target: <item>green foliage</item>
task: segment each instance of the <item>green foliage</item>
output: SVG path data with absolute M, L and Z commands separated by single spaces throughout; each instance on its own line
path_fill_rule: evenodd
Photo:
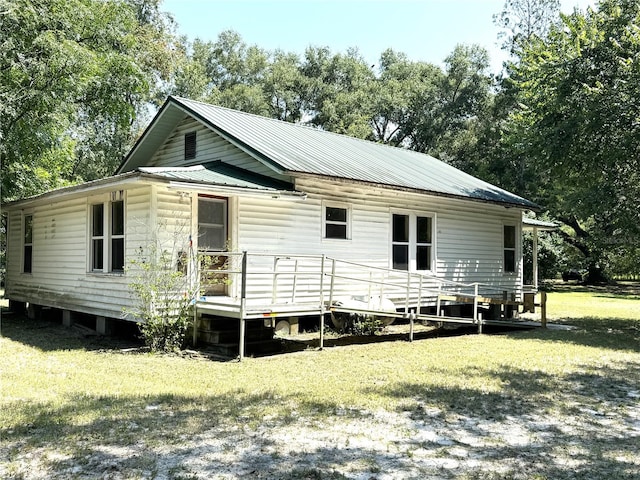
M 520 49 L 518 61 L 510 65 L 510 76 L 506 83 L 513 95 L 514 107 L 507 120 L 501 144 L 520 167 L 520 175 L 528 180 L 527 187 L 533 199 L 549 208 L 551 214 L 567 226 L 562 231 L 565 241 L 574 246 L 583 254 L 591 271 L 615 266 L 614 258 L 622 251 L 631 252 L 637 249 L 640 224 L 637 206 L 640 202 L 640 127 L 637 100 L 640 96 L 640 68 L 637 60 L 640 48 L 640 3 L 627 0 L 606 0 L 598 3 L 598 8 L 562 16 L 562 25 L 551 28 L 547 37 L 533 37 Z
M 177 267 L 173 253 L 166 250 L 160 250 L 156 243 L 152 243 L 146 249 L 140 248 L 135 258 L 131 259 L 130 264 L 126 269 L 127 275 L 131 277 L 129 287 L 134 300 L 134 308 L 125 310 L 127 314 L 140 321 L 140 329 L 147 346 L 154 352 L 171 352 L 180 350 L 184 345 L 186 332 L 192 318 L 192 304 L 197 288 L 186 273 Z
M 333 314 L 339 316 L 337 322 L 334 322 L 334 325 L 340 325 L 337 329 L 338 333 L 360 336 L 365 336 L 374 335 L 381 332 L 384 328 L 384 323 L 375 316 L 371 315 L 339 313 Z
M 559 22 L 560 0 L 506 0 L 502 11 L 493 16 L 494 23 L 500 28 L 499 38 L 503 39 L 503 48 L 513 53 L 517 52 L 521 46 L 533 38 L 546 36 L 550 28 Z
M 24 0 L 0 0 L 0 50 L 4 53 L 0 57 L 0 152 L 2 191 L 2 201 L 16 199 L 81 180 L 91 180 L 111 173 L 128 147 L 138 126 L 136 122 L 154 97 L 159 80 L 167 76 L 173 56 L 171 50 L 170 26 L 165 16 L 158 12 L 158 0 L 46 0 L 35 2 Z

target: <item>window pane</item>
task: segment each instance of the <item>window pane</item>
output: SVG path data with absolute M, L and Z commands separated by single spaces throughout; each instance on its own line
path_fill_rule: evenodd
M 405 215 L 401 215 L 393 214 L 393 242 L 409 242 L 409 216 Z
M 104 216 L 104 204 L 96 204 L 92 206 L 92 236 L 103 236 L 103 232 L 104 232 L 103 228 L 104 224 L 103 222 Z
M 431 270 L 431 246 L 417 246 L 417 270 Z
M 432 243 L 432 217 L 417 217 L 417 243 Z
M 111 229 L 112 229 L 111 234 L 114 235 L 124 235 L 124 201 L 116 201 L 111 204 L 112 206 Z
M 111 271 L 124 271 L 124 238 L 119 238 L 117 239 L 111 239 L 111 246 L 112 250 L 111 253 Z
M 504 271 L 507 272 L 511 272 L 511 273 L 515 272 L 515 251 L 513 250 L 505 250 L 504 253 Z
M 29 244 L 33 243 L 32 239 L 33 225 L 33 219 L 32 215 L 29 215 L 24 217 L 24 243 Z
M 32 271 L 32 246 L 30 245 L 25 245 L 24 248 L 24 257 L 23 272 L 26 273 L 31 273 Z
M 516 235 L 515 234 L 515 226 L 511 226 L 505 225 L 504 228 L 504 248 L 515 248 L 516 238 L 515 240 Z
M 347 228 L 346 224 L 326 224 L 326 230 L 325 234 L 326 238 L 347 239 Z
M 409 249 L 408 245 L 393 245 L 393 268 L 401 270 L 408 270 L 409 266 L 408 257 Z
M 226 239 L 224 233 L 224 228 L 221 226 L 206 226 L 200 225 L 199 229 L 198 248 L 201 250 L 212 250 L 221 251 L 225 249 Z
M 103 239 L 94 239 L 92 242 L 92 270 L 103 270 Z
M 225 215 L 225 203 L 222 201 L 214 201 L 203 199 L 199 199 L 198 204 L 198 217 L 199 223 L 220 225 L 224 225 Z
M 343 222 L 347 223 L 347 209 L 342 208 L 326 207 L 326 221 Z

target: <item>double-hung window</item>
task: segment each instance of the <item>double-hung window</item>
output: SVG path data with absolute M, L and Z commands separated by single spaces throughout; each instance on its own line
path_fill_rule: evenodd
M 125 220 L 124 199 L 92 204 L 90 212 L 91 216 L 91 247 L 90 270 L 96 272 L 123 272 L 125 259 Z
M 33 245 L 33 215 L 24 215 L 23 234 L 23 273 L 32 273 Z
M 346 206 L 333 204 L 335 205 L 323 205 L 323 238 L 330 239 L 350 239 L 350 210 Z
M 429 271 L 433 269 L 434 253 L 433 231 L 434 225 L 434 220 L 432 216 L 409 213 L 408 214 L 394 213 L 392 217 L 392 265 L 393 269 L 416 271 Z
M 513 225 L 503 225 L 503 268 L 505 273 L 515 273 L 516 269 L 516 227 Z

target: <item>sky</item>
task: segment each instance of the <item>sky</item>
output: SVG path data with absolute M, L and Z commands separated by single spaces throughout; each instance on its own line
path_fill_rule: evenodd
M 349 47 L 357 47 L 367 62 L 376 65 L 381 53 L 388 48 L 405 53 L 411 61 L 425 61 L 440 65 L 458 44 L 479 44 L 489 51 L 492 73 L 498 73 L 507 55 L 499 48 L 498 30 L 493 23 L 492 15 L 501 12 L 505 0 L 164 0 L 162 9 L 172 14 L 178 25 L 178 31 L 190 39 L 216 40 L 220 31 L 231 30 L 238 32 L 246 43 L 268 50 L 278 49 L 303 55 L 308 46 L 329 47 L 333 53 L 345 53 Z M 594 0 L 561 0 L 561 11 L 569 13 L 576 7 L 583 9 L 594 4 Z

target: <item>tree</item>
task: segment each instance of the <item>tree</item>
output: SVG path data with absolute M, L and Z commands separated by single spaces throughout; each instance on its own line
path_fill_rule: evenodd
M 494 23 L 500 28 L 499 38 L 503 38 L 502 48 L 514 54 L 528 41 L 534 37 L 545 37 L 553 25 L 559 21 L 560 0 L 506 0 L 502 12 L 493 16 Z
M 307 112 L 311 118 L 310 123 L 327 130 L 369 140 L 372 134 L 371 127 L 372 109 L 371 90 L 375 77 L 371 68 L 365 61 L 357 49 L 350 49 L 344 54 L 331 55 L 329 48 L 308 48 L 301 70 L 303 75 L 307 78 Z
M 598 273 L 612 264 L 611 256 L 637 252 L 640 229 L 640 214 L 636 206 L 640 204 L 640 64 L 640 3 L 630 0 L 602 0 L 598 8 L 563 16 L 563 25 L 551 28 L 547 38 L 534 38 L 523 48 L 518 61 L 510 66 L 510 82 L 517 93 L 518 109 L 511 113 L 505 141 L 511 144 L 518 155 L 526 156 L 530 163 L 529 171 L 537 180 L 534 199 L 547 206 L 553 215 L 564 223 L 564 238 L 583 254 L 593 280 L 600 280 Z
M 172 52 L 169 20 L 158 11 L 158 0 L 45 0 L 38 2 L 22 0 L 0 1 L 0 48 L 4 54 L 0 58 L 0 150 L 2 193 L 2 201 L 21 197 L 80 180 L 90 180 L 112 172 L 131 141 L 136 119 L 154 97 L 157 83 L 171 67 Z

